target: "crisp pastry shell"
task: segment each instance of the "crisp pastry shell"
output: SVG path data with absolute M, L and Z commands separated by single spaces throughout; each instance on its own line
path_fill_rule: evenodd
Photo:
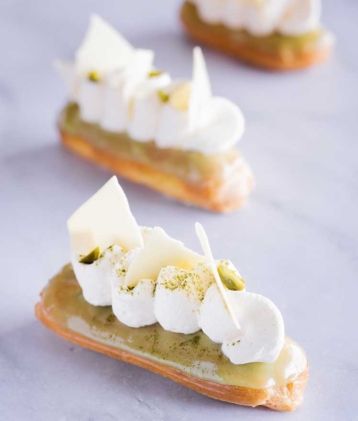
M 73 331 L 68 328 L 64 327 L 47 313 L 44 304 L 40 301 L 35 308 L 36 317 L 48 328 L 60 336 L 69 341 L 83 347 L 135 365 L 161 375 L 209 397 L 223 401 L 235 404 L 254 407 L 257 406 L 264 406 L 279 411 L 291 411 L 298 407 L 303 401 L 303 394 L 309 375 L 309 370 L 308 366 L 298 377 L 282 386 L 263 389 L 255 389 L 243 387 L 226 385 L 203 380 L 183 372 L 178 369 L 141 357 L 130 352 L 121 350 L 96 341 Z
M 94 146 L 83 138 L 76 135 L 72 135 L 60 130 L 61 138 L 64 145 L 70 150 L 76 154 L 94 163 L 107 168 L 113 172 L 130 180 L 150 187 L 166 195 L 189 205 L 194 205 L 215 212 L 224 213 L 233 211 L 244 206 L 247 200 L 247 196 L 254 186 L 254 182 L 251 170 L 244 161 L 241 166 L 224 181 L 220 183 L 208 183 L 203 186 L 202 183 L 190 183 L 178 177 L 152 168 L 145 164 L 117 157 Z M 245 185 L 244 191 L 238 188 L 236 182 L 238 180 Z
M 293 54 L 282 55 L 269 53 L 234 41 L 232 38 L 221 35 L 214 34 L 208 29 L 204 29 L 193 23 L 187 11 L 187 1 L 182 6 L 180 15 L 181 21 L 188 35 L 197 42 L 202 43 L 240 59 L 248 64 L 269 70 L 278 71 L 299 70 L 326 61 L 331 54 L 332 48 L 331 44 L 324 45 L 319 49 L 303 51 Z

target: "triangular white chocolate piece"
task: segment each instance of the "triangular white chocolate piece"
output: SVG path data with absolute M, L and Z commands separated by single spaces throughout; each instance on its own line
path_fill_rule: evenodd
M 166 266 L 175 266 L 183 269 L 190 270 L 205 259 L 204 257 L 192 251 L 184 246 L 182 242 L 176 240 L 168 236 L 162 228 L 154 227 L 147 237 L 145 246 L 135 257 L 126 275 L 125 281 L 125 285 L 131 287 L 136 286 L 141 279 L 151 279 L 156 280 L 161 269 Z
M 189 105 L 189 124 L 190 130 L 194 130 L 196 120 L 199 108 L 201 104 L 212 97 L 210 81 L 204 57 L 202 51 L 200 47 L 195 47 L 193 51 L 193 71 L 191 87 L 191 91 Z
M 86 255 L 91 252 L 94 248 L 99 247 L 101 252 L 110 246 L 116 244 L 128 251 L 134 248 L 143 246 L 143 240 L 140 229 L 135 220 L 130 210 L 126 196 L 118 182 L 117 178 L 114 175 L 102 188 L 78 209 L 69 219 L 67 223 L 70 235 L 73 252 L 79 255 Z
M 119 69 L 125 67 L 128 63 L 134 51 L 133 47 L 110 25 L 97 15 L 92 15 L 89 27 L 82 43 L 76 54 L 75 65 L 77 74 L 84 75 L 92 71 L 96 71 L 102 76 Z

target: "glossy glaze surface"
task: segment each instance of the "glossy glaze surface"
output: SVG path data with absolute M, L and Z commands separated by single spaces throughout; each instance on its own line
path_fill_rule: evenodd
M 131 328 L 119 322 L 112 313 L 111 307 L 96 307 L 89 304 L 83 298 L 81 289 L 76 279 L 71 266 L 67 264 L 60 273 L 51 280 L 43 292 L 43 300 L 47 313 L 63 326 L 92 339 L 120 349 L 125 350 L 179 369 L 200 378 L 225 384 L 261 389 L 276 385 L 282 385 L 293 379 L 300 374 L 295 363 L 299 353 L 304 358 L 304 352 L 295 342 L 288 338 L 278 359 L 273 363 L 255 363 L 240 365 L 233 365 L 221 351 L 221 346 L 213 342 L 202 332 L 187 335 L 170 332 L 163 329 L 159 324 L 138 328 Z
M 102 129 L 99 125 L 87 123 L 81 120 L 78 106 L 74 103 L 69 103 L 63 110 L 59 120 L 60 129 L 70 134 L 78 135 L 99 149 L 109 152 L 115 156 L 146 164 L 162 171 L 166 173 L 175 175 L 192 183 L 203 182 L 215 182 L 215 179 L 218 183 L 230 173 L 230 167 L 235 167 L 238 162 L 242 159 L 240 153 L 235 149 L 230 149 L 229 151 L 208 156 L 192 151 L 184 151 L 177 149 L 165 149 L 157 147 L 154 142 L 138 142 L 132 139 L 125 133 L 112 133 Z

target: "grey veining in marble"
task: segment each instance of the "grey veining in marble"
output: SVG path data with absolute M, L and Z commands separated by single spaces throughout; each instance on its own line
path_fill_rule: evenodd
M 358 194 L 358 55 L 355 41 L 358 37 L 358 4 L 356 0 L 324 0 L 324 21 L 337 34 L 338 48 L 330 63 L 303 72 L 284 74 L 267 73 L 245 67 L 215 52 L 205 49 L 214 91 L 239 103 L 247 118 L 247 130 L 240 147 L 252 166 L 257 180 L 257 187 L 246 210 L 227 216 L 221 216 L 182 206 L 140 186 L 122 181 L 136 219 L 143 225 L 161 225 L 171 234 L 198 250 L 199 246 L 194 233 L 194 222 L 199 219 L 208 230 L 216 257 L 231 258 L 247 280 L 249 289 L 266 295 L 276 303 L 284 315 L 287 332 L 305 347 L 312 368 L 303 406 L 292 414 L 279 414 L 268 410 L 244 408 L 217 402 L 149 372 L 86 350 L 63 341 L 36 321 L 33 308 L 41 289 L 47 281 L 69 258 L 68 240 L 65 222 L 70 213 L 107 180 L 110 174 L 74 157 L 60 146 L 55 127 L 56 114 L 65 100 L 64 86 L 50 68 L 53 57 L 70 58 L 84 33 L 90 12 L 96 11 L 118 27 L 135 46 L 155 48 L 158 67 L 169 70 L 174 76 L 190 75 L 192 45 L 182 34 L 177 17 L 179 1 L 139 0 L 84 1 L 2 0 L 0 4 L 0 149 L 1 153 L 0 172 L 0 417 L 1 421 L 178 420 L 267 420 L 358 420 L 358 258 Z

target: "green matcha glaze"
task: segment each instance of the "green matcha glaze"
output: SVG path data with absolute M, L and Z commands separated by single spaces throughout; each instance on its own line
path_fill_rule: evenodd
M 81 289 L 74 275 L 71 265 L 66 265 L 60 273 L 51 280 L 43 292 L 43 299 L 44 311 L 61 326 L 107 345 L 174 367 L 199 378 L 225 384 L 260 389 L 275 385 L 279 386 L 293 380 L 300 374 L 292 360 L 292 354 L 302 353 L 304 357 L 304 352 L 295 342 L 287 338 L 279 358 L 273 363 L 254 363 L 242 365 L 233 365 L 221 351 L 219 344 L 215 344 L 202 332 L 188 335 L 174 333 L 166 331 L 157 324 L 140 328 L 131 328 L 124 325 L 117 320 L 113 314 L 111 307 L 98 307 L 90 305 L 84 300 Z
M 120 158 L 126 159 L 145 164 L 155 169 L 181 178 L 189 182 L 220 183 L 222 179 L 226 177 L 225 172 L 229 166 L 234 166 L 237 161 L 242 159 L 240 153 L 235 149 L 230 149 L 229 151 L 208 156 L 205 156 L 199 152 L 174 149 L 170 149 L 158 148 L 153 141 L 149 142 L 138 142 L 132 139 L 125 133 L 115 133 L 109 132 L 103 129 L 97 124 L 93 124 L 87 123 L 81 120 L 78 105 L 74 103 L 69 103 L 63 111 L 60 117 L 59 125 L 60 129 L 66 133 L 80 137 L 97 148 Z
M 221 24 L 215 25 L 202 21 L 198 14 L 196 6 L 192 3 L 186 2 L 183 7 L 182 13 L 185 17 L 185 20 L 197 28 L 201 28 L 212 33 L 213 37 L 222 37 L 229 38 L 233 41 L 239 44 L 244 44 L 259 50 L 279 55 L 291 53 L 297 53 L 304 50 L 315 49 L 317 43 L 321 38 L 323 34 L 323 30 L 320 28 L 302 35 L 296 36 L 287 36 L 276 32 L 267 36 L 253 36 L 245 30 L 237 30 L 229 28 Z

